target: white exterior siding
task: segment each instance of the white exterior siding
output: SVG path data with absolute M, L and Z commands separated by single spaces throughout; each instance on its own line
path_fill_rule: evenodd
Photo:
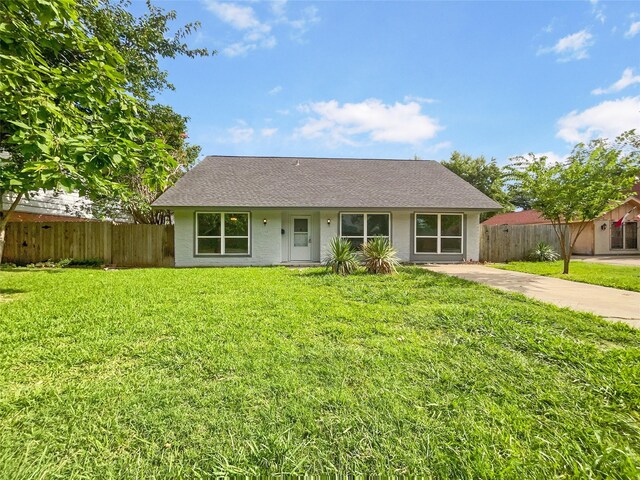
M 411 224 L 413 217 L 413 212 L 407 211 L 391 211 L 391 236 L 392 234 L 391 241 L 396 250 L 397 250 L 398 256 L 403 262 L 409 262 L 411 258 L 411 248 L 412 243 L 411 234 Z
M 234 211 L 251 211 L 250 256 L 195 256 L 195 211 L 222 211 L 215 208 L 178 208 L 174 210 L 175 230 L 175 264 L 179 267 L 214 266 L 237 265 L 241 266 L 258 265 L 274 265 L 289 262 L 291 217 L 295 215 L 311 216 L 312 262 L 320 262 L 325 257 L 327 244 L 331 238 L 339 234 L 340 212 L 346 213 L 353 210 L 267 210 L 235 209 Z M 412 253 L 414 241 L 413 232 L 414 210 L 383 210 L 377 209 L 391 214 L 391 240 L 402 262 L 418 261 Z M 477 260 L 479 256 L 479 214 L 475 212 L 465 212 L 463 249 L 464 253 L 453 258 L 449 255 L 432 255 L 420 260 L 433 262 L 444 261 Z M 372 211 L 360 208 L 359 212 Z M 268 223 L 264 226 L 264 218 Z
M 220 211 L 220 209 L 174 209 L 175 235 L 175 266 L 180 267 L 214 266 L 237 265 L 245 266 L 256 265 L 271 265 L 280 263 L 281 253 L 280 239 L 281 235 L 281 210 L 269 210 L 251 211 L 250 250 L 251 256 L 195 256 L 195 211 Z M 247 209 L 237 209 L 233 211 L 247 211 Z M 267 225 L 264 224 L 263 219 L 267 219 Z
M 470 212 L 466 214 L 465 249 L 466 249 L 464 257 L 466 261 L 478 261 L 479 259 L 480 226 L 480 214 L 475 212 Z
M 71 216 L 83 218 L 93 218 L 89 212 L 90 201 L 85 197 L 80 196 L 77 192 L 67 193 L 65 192 L 41 191 L 29 193 L 28 197 L 23 197 L 17 207 L 15 211 L 44 215 L 54 215 Z M 8 210 L 16 195 L 10 193 L 4 195 L 0 206 L 2 210 Z
M 327 256 L 327 247 L 330 239 L 338 235 L 339 227 L 339 212 L 336 210 L 324 210 L 320 212 L 320 258 L 323 259 Z M 327 223 L 329 219 L 331 223 Z

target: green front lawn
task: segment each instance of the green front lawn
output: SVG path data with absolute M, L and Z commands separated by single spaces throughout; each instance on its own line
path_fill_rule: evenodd
M 586 315 L 541 304 L 525 298 L 415 268 L 406 268 L 394 277 L 359 275 L 344 278 L 326 275 L 319 269 L 205 269 L 0 271 L 0 478 L 102 478 L 203 477 L 208 475 L 278 473 L 413 473 L 440 478 L 521 478 L 586 477 L 636 478 L 640 473 L 640 332 Z
M 580 282 L 640 292 L 640 267 L 599 264 L 573 260 L 570 263 L 568 275 L 563 275 L 563 261 L 549 262 L 511 262 L 507 264 L 491 264 L 490 266 L 502 269 L 553 277 Z

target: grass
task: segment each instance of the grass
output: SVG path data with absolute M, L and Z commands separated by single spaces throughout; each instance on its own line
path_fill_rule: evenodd
M 640 333 L 625 326 L 607 323 L 594 316 L 544 305 L 522 297 L 415 268 L 402 268 L 397 276 L 331 276 L 318 269 L 232 268 L 224 269 L 84 270 L 0 271 L 0 343 L 0 478 L 136 478 L 276 474 L 412 474 L 440 478 L 526 478 L 581 477 L 638 478 L 640 467 Z
M 640 267 L 600 264 L 574 260 L 570 262 L 569 274 L 563 275 L 563 261 L 549 262 L 511 262 L 507 264 L 491 264 L 490 266 L 502 269 L 553 277 L 580 282 L 640 292 Z

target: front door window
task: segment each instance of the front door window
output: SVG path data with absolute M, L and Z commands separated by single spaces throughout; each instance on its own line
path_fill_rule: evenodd
M 290 260 L 295 261 L 311 261 L 311 218 L 307 216 L 297 216 L 292 218 L 291 223 L 292 236 L 290 246 Z
M 309 243 L 309 236 L 308 219 L 304 218 L 294 218 L 294 247 L 307 247 Z

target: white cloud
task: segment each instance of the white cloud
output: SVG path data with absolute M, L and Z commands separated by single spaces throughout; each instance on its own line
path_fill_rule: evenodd
M 554 28 L 553 25 L 553 21 L 546 26 L 541 30 L 545 33 L 552 33 Z
M 301 14 L 298 18 L 292 19 L 289 17 L 286 11 L 287 0 L 276 0 L 271 3 L 271 10 L 275 17 L 274 23 L 287 25 L 293 29 L 292 37 L 299 40 L 303 34 L 307 32 L 311 25 L 318 23 L 321 19 L 318 15 L 318 9 L 314 6 L 308 6 L 301 10 Z
M 264 137 L 271 137 L 277 133 L 278 132 L 278 128 L 263 128 L 261 131 L 261 135 Z
M 632 129 L 640 129 L 640 96 L 636 96 L 603 102 L 595 106 L 582 111 L 573 111 L 558 120 L 557 124 L 558 130 L 556 137 L 571 143 L 585 142 L 597 137 L 613 138 L 623 132 Z
M 640 33 L 640 21 L 637 21 L 632 23 L 631 24 L 629 28 L 625 33 L 624 36 L 629 39 L 634 37 Z
M 632 68 L 626 68 L 623 72 L 622 77 L 611 85 L 605 89 L 601 88 L 594 89 L 591 93 L 595 95 L 599 95 L 604 94 L 618 92 L 634 84 L 640 83 L 640 75 L 634 75 Z
M 277 112 L 277 113 L 284 116 L 288 116 L 290 114 L 290 110 L 288 109 L 280 109 L 275 111 Z
M 555 53 L 558 57 L 558 62 L 566 62 L 574 60 L 580 60 L 588 58 L 588 48 L 594 44 L 592 33 L 591 35 L 586 29 L 564 37 L 557 41 L 555 45 L 551 47 L 540 48 L 537 53 L 538 55 L 550 53 Z
M 205 1 L 206 8 L 220 18 L 221 20 L 239 30 L 254 29 L 261 30 L 270 30 L 270 27 L 262 24 L 257 18 L 255 12 L 251 6 L 241 6 L 233 3 L 225 2 L 220 2 L 212 0 Z
M 222 51 L 223 54 L 230 57 L 241 56 L 246 55 L 248 52 L 257 48 L 257 45 L 253 44 L 249 44 L 241 42 L 238 42 L 225 47 Z
M 453 145 L 451 141 L 443 141 L 445 142 L 441 142 L 434 144 L 436 145 L 429 146 L 425 148 L 424 152 L 430 155 L 433 155 L 444 149 L 451 149 Z
M 252 140 L 254 135 L 254 129 L 250 127 L 243 121 L 238 121 L 238 125 L 227 129 L 225 137 L 219 140 L 225 143 L 244 143 L 248 142 Z
M 318 9 L 314 6 L 308 6 L 302 10 L 302 15 L 300 18 L 293 20 L 288 20 L 286 23 L 292 27 L 296 31 L 293 35 L 294 38 L 300 39 L 302 35 L 308 31 L 311 26 L 319 22 L 320 18 L 318 14 Z
M 242 41 L 235 42 L 221 50 L 223 54 L 230 57 L 243 56 L 249 52 L 261 48 L 269 49 L 274 47 L 277 43 L 275 36 L 271 33 L 272 26 L 259 20 L 254 9 L 250 6 L 246 5 L 240 5 L 230 2 L 221 2 L 214 0 L 204 0 L 205 7 L 213 13 L 221 20 L 237 30 L 244 32 Z
M 407 95 L 403 98 L 405 102 L 414 102 L 426 104 L 431 104 L 436 102 L 436 100 L 431 98 L 416 96 Z
M 604 24 L 606 20 L 606 17 L 604 13 L 604 6 L 600 5 L 598 0 L 591 0 L 592 8 L 592 13 L 597 20 Z
M 273 0 L 271 3 L 271 9 L 273 14 L 277 17 L 282 17 L 286 15 L 286 8 L 287 0 Z
M 243 33 L 242 39 L 222 48 L 222 54 L 232 57 L 245 55 L 253 50 L 274 48 L 278 42 L 273 30 L 276 25 L 286 25 L 291 29 L 293 37 L 298 39 L 308 30 L 309 26 L 320 21 L 315 7 L 307 7 L 302 9 L 300 18 L 291 20 L 286 13 L 287 0 L 277 0 L 271 3 L 271 9 L 272 17 L 262 21 L 252 6 L 229 2 L 224 2 L 216 0 L 202 0 L 207 10 L 216 15 L 219 19 L 233 28 Z
M 371 141 L 416 144 L 422 141 L 433 138 L 443 128 L 436 119 L 421 113 L 421 106 L 418 102 L 398 103 L 389 106 L 377 99 L 372 98 L 359 103 L 346 103 L 341 105 L 335 100 L 304 104 L 299 106 L 299 111 L 312 114 L 306 120 L 303 126 L 296 130 L 297 135 L 307 138 L 325 138 L 337 144 L 357 145 L 360 136 L 367 136 Z
M 268 93 L 270 95 L 275 95 L 279 93 L 283 90 L 283 87 L 279 85 L 270 90 Z

